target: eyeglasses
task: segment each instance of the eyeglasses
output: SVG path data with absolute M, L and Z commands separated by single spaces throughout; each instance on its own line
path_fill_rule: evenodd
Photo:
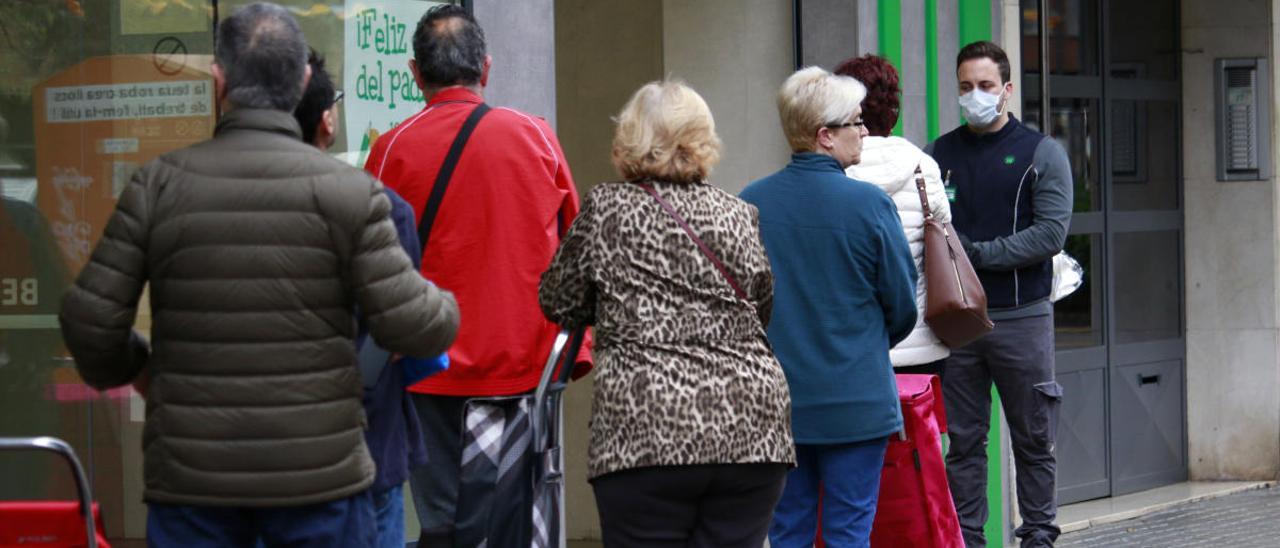
M 336 90 L 335 97 L 332 103 L 336 104 L 340 102 L 344 99 L 345 95 L 342 90 Z
M 848 122 L 841 124 L 827 124 L 823 127 L 834 130 L 837 129 L 851 127 L 858 127 L 860 128 L 865 127 L 865 122 L 861 120 L 852 122 Z

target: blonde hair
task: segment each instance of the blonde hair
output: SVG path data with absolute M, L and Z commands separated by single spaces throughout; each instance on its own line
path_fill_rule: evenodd
M 632 96 L 615 119 L 616 129 L 612 145 L 612 161 L 619 174 L 626 180 L 649 178 L 686 183 L 705 180 L 719 159 L 721 142 L 715 131 L 714 121 L 707 103 L 691 88 L 680 81 L 655 81 L 644 85 Z
M 818 129 L 829 124 L 842 124 L 848 122 L 855 114 L 866 95 L 866 88 L 854 78 L 830 73 L 820 67 L 806 67 L 796 72 L 787 79 L 780 88 L 777 99 L 777 105 L 784 133 L 793 152 L 810 152 L 816 150 Z

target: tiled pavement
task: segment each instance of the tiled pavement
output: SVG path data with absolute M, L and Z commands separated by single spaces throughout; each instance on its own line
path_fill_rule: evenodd
M 1060 548 L 1091 547 L 1215 547 L 1280 547 L 1280 486 L 1249 491 L 1219 498 L 1180 505 L 1135 519 L 1095 526 L 1073 533 L 1064 534 L 1057 543 Z

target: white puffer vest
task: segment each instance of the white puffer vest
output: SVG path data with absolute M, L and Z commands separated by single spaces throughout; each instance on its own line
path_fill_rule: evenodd
M 915 329 L 906 339 L 890 350 L 891 363 L 896 367 L 927 364 L 947 357 L 951 352 L 934 334 L 925 322 L 926 298 L 926 286 L 923 270 L 923 235 L 924 215 L 915 182 L 914 172 L 917 166 L 921 167 L 926 183 L 926 191 L 933 216 L 943 222 L 950 222 L 950 208 L 937 163 L 920 149 L 904 138 L 892 136 L 888 137 L 864 137 L 860 164 L 849 167 L 846 172 L 849 177 L 874 184 L 886 192 L 896 204 L 919 277 L 916 293 L 916 302 L 919 315 Z

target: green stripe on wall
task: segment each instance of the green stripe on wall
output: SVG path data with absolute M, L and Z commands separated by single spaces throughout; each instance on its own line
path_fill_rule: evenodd
M 992 9 L 990 0 L 958 0 L 958 8 L 959 40 L 961 47 L 975 41 L 992 39 Z
M 1003 548 L 1004 536 L 1002 529 L 1004 498 L 1001 463 L 1001 404 L 997 391 L 992 387 L 992 410 L 987 450 L 988 454 L 988 485 L 987 492 L 989 516 L 984 528 L 984 532 L 989 548 Z M 974 41 L 985 40 L 992 40 L 992 5 L 990 0 L 958 0 L 959 48 Z
M 987 524 L 983 526 L 983 534 L 987 536 L 987 546 L 993 548 L 1004 548 L 1005 489 L 1002 480 L 1000 426 L 1002 421 L 1000 395 L 993 386 L 991 392 L 991 427 L 987 435 Z M 936 30 L 938 26 L 938 0 L 924 0 L 925 38 L 925 63 L 929 73 L 925 85 L 928 98 L 928 133 L 931 141 L 940 134 L 940 91 L 938 87 L 938 43 Z M 955 25 L 959 28 L 960 47 L 981 40 L 992 40 L 991 0 L 955 0 L 957 4 Z M 881 50 L 884 50 L 884 20 L 881 14 Z M 900 1 L 892 1 L 899 9 L 899 19 L 901 19 Z M 882 9 L 888 0 L 881 0 Z M 901 36 L 896 36 L 901 45 Z
M 884 57 L 900 71 L 900 80 L 903 67 L 902 60 L 903 42 L 901 6 L 901 0 L 878 0 L 877 10 L 878 24 L 878 35 L 880 55 Z M 902 119 L 900 116 L 892 133 L 900 137 L 903 133 Z
M 1001 439 L 1001 421 L 1003 420 L 1001 412 L 1001 401 L 997 391 L 993 386 L 992 391 L 992 410 L 987 448 L 988 472 L 987 496 L 989 513 L 987 521 L 984 525 L 984 534 L 989 548 L 1002 548 L 1004 539 L 1002 528 L 1003 514 L 1003 498 L 1004 494 L 1002 478 Z
M 937 0 L 925 0 L 925 28 L 926 82 L 927 124 L 927 140 L 932 141 L 940 135 L 940 116 L 939 77 L 938 73 L 939 67 L 937 35 L 938 21 Z
M 1002 528 L 1004 495 L 1002 482 L 1001 455 L 1001 404 L 997 391 L 992 387 L 992 411 L 988 441 L 988 487 L 987 492 L 989 516 L 983 530 L 990 548 L 1002 548 L 1004 539 Z M 992 40 L 992 5 L 990 0 L 958 0 L 959 47 L 972 42 L 982 40 Z

